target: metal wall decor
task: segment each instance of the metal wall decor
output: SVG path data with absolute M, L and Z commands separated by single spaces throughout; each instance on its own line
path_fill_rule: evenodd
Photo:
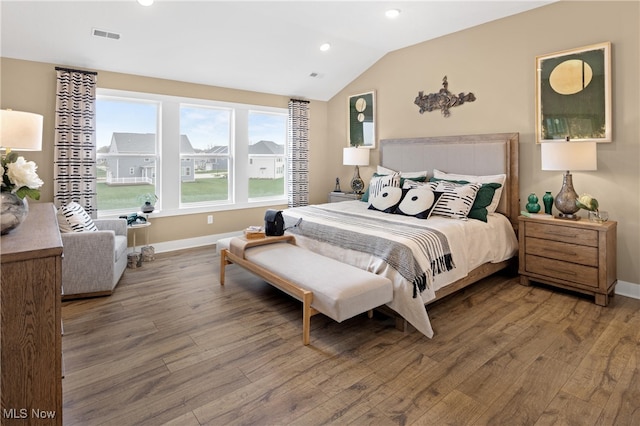
M 415 99 L 414 103 L 420 107 L 419 111 L 422 115 L 425 111 L 430 112 L 434 110 L 439 109 L 444 117 L 450 117 L 450 108 L 464 104 L 466 102 L 472 102 L 476 100 L 476 98 L 474 94 L 470 92 L 466 94 L 462 92 L 457 95 L 451 93 L 448 89 L 447 75 L 443 77 L 443 88 L 436 93 L 431 93 L 425 96 L 423 91 L 420 91 L 418 95 Z

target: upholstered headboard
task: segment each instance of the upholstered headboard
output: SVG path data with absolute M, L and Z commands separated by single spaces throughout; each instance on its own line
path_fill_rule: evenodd
M 431 176 L 434 168 L 449 173 L 476 175 L 491 175 L 505 173 L 507 176 L 498 211 L 506 215 L 516 228 L 519 211 L 518 149 L 519 133 L 495 133 L 493 134 L 394 139 L 384 139 L 380 141 L 380 164 L 385 167 L 396 170 L 406 172 L 427 170 Z

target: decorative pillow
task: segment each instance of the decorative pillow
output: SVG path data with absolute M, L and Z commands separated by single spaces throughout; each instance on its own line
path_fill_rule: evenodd
M 368 208 L 374 210 L 378 210 L 387 213 L 393 213 L 400 202 L 404 191 L 400 188 L 395 186 L 385 186 L 378 192 L 370 196 L 370 201 L 371 203 Z
M 447 181 L 438 181 L 429 183 L 432 190 L 443 193 L 434 208 L 432 214 L 442 216 L 458 219 L 466 219 L 472 206 L 481 185 L 476 183 L 464 184 L 458 184 Z
M 386 168 L 382 166 L 378 165 L 377 168 L 377 175 L 387 175 L 396 173 L 400 174 L 402 178 L 413 179 L 411 180 L 421 179 L 421 181 L 425 181 L 428 176 L 428 171 L 410 172 L 401 172 Z
M 378 194 L 384 187 L 389 186 L 400 187 L 400 177 L 399 173 L 395 173 L 390 175 L 379 175 L 375 172 L 370 181 L 367 189 L 361 198 L 361 201 L 368 202 L 370 197 Z
M 442 193 L 433 191 L 429 188 L 425 186 L 420 187 L 408 188 L 402 188 L 402 198 L 400 202 L 393 213 L 400 214 L 409 216 L 413 216 L 420 219 L 428 219 L 431 214 L 432 210 Z
M 491 203 L 487 208 L 488 213 L 494 213 L 500 203 L 502 191 L 506 180 L 506 174 L 502 174 L 481 176 L 446 173 L 436 169 L 434 169 L 434 178 L 456 181 L 465 181 L 477 183 L 498 183 L 502 186 L 496 189 Z
M 491 204 L 496 191 L 501 187 L 501 184 L 495 183 L 484 183 L 479 189 L 473 204 L 467 216 L 469 218 L 480 220 L 487 223 L 488 207 Z M 471 183 L 466 181 L 454 181 L 444 180 L 446 181 L 461 184 L 466 184 Z M 433 182 L 441 181 L 443 179 L 431 178 L 430 181 Z
M 72 232 L 98 231 L 98 230 L 91 217 L 86 212 L 81 205 L 76 202 L 72 202 L 67 205 L 60 208 L 57 213 L 60 232 L 66 233 Z
M 394 175 L 398 174 L 400 176 L 399 187 L 402 187 L 405 180 L 424 182 L 427 180 L 427 172 L 417 172 L 407 173 L 407 177 L 400 172 L 396 172 L 390 169 L 385 168 L 379 165 L 377 171 L 372 177 L 379 177 L 389 175 Z M 362 197 L 360 201 L 368 202 L 369 192 L 369 187 L 368 187 Z

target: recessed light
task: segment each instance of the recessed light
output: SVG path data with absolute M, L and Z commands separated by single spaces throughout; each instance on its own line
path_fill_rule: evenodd
M 398 17 L 399 16 L 401 11 L 398 9 L 390 9 L 385 12 L 386 17 L 390 19 L 394 19 Z
M 320 45 L 320 50 L 324 52 L 330 50 L 331 46 L 329 43 L 324 43 Z
M 143 6 L 151 6 L 154 2 L 154 0 L 137 0 L 138 3 Z

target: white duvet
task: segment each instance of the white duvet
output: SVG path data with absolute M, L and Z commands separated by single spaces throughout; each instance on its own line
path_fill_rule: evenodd
M 513 257 L 517 253 L 518 245 L 517 239 L 509 220 L 504 216 L 497 213 L 489 214 L 487 223 L 475 219 L 461 220 L 433 216 L 426 220 L 405 216 L 385 213 L 368 209 L 368 204 L 360 201 L 348 201 L 323 205 L 323 207 L 342 212 L 347 212 L 351 214 L 378 217 L 407 224 L 426 225 L 443 233 L 447 237 L 455 266 L 452 270 L 435 276 L 434 282 L 416 298 L 413 297 L 413 285 L 382 260 L 366 253 L 339 247 L 296 234 L 297 245 L 321 254 L 389 278 L 394 283 L 394 299 L 388 305 L 428 338 L 434 335 L 425 307 L 425 303 L 435 298 L 435 291 L 468 275 L 469 271 L 487 262 L 497 263 Z M 296 217 L 296 208 L 286 210 L 288 216 Z

